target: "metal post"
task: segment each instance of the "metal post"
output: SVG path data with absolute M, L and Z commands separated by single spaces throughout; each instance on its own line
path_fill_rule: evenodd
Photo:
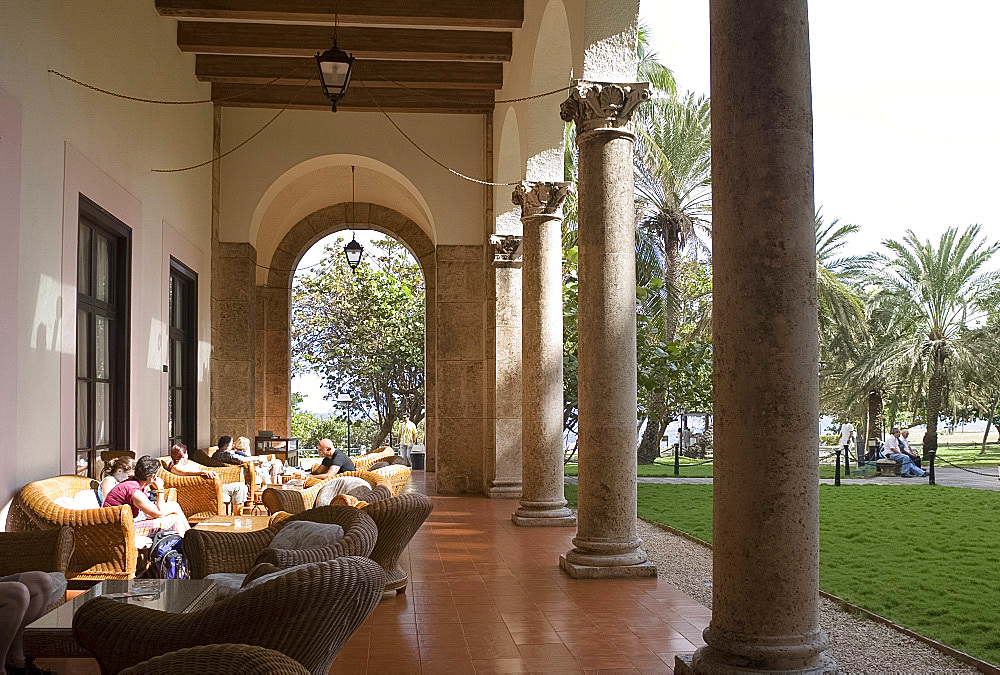
M 929 485 L 935 485 L 935 461 L 936 451 L 928 451 L 929 467 Z
M 683 431 L 685 416 L 682 412 L 678 429 L 678 440 L 675 446 L 674 457 L 674 476 L 679 476 L 679 457 L 681 452 L 683 440 Z
M 351 443 L 351 421 L 350 408 L 349 405 L 346 409 L 347 425 L 347 445 L 346 454 L 350 455 Z
M 841 454 L 842 450 L 838 448 L 835 452 L 836 456 L 835 481 L 835 485 L 840 487 L 841 481 Z
M 845 476 L 849 477 L 851 474 L 851 459 L 849 445 L 844 448 L 845 455 L 844 458 L 844 462 Z

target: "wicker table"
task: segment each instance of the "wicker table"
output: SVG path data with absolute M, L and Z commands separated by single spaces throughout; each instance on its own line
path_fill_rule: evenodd
M 241 532 L 256 531 L 266 529 L 270 523 L 270 519 L 267 515 L 261 516 L 239 516 L 217 515 L 201 521 L 193 527 L 196 529 L 223 532 Z M 235 527 L 235 520 L 240 520 L 241 525 L 239 528 Z
M 93 656 L 80 647 L 73 636 L 72 623 L 76 611 L 86 602 L 96 597 L 109 594 L 133 592 L 134 580 L 106 580 L 96 584 L 87 591 L 57 607 L 26 627 L 24 634 L 24 646 L 27 653 L 39 657 L 76 658 Z M 172 613 L 189 613 L 208 607 L 213 603 L 216 593 L 216 582 L 203 580 L 143 580 L 143 583 L 156 584 L 159 590 L 159 595 L 122 598 L 118 600 Z

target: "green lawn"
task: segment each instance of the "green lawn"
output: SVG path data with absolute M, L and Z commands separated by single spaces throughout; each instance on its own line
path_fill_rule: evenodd
M 850 485 L 838 487 L 820 485 L 821 555 L 820 582 L 823 589 L 921 633 L 993 663 L 1000 662 L 1000 492 L 923 485 L 877 486 Z M 712 537 L 712 485 L 661 485 L 639 484 L 639 514 L 645 518 L 668 525 L 710 542 Z M 890 513 L 912 515 L 914 524 L 899 528 L 885 528 Z M 576 504 L 576 486 L 566 485 L 567 499 Z M 894 569 L 901 583 L 886 583 L 891 577 Z M 862 523 L 858 514 L 867 514 Z
M 656 459 L 652 465 L 637 465 L 637 475 L 641 477 L 674 477 L 674 467 L 672 458 L 663 458 Z M 681 463 L 679 469 L 679 477 L 713 477 L 713 464 L 699 464 L 686 458 Z M 820 478 L 835 478 L 835 466 L 823 464 L 820 468 Z M 578 476 L 578 463 L 567 463 L 565 467 L 565 475 L 572 476 Z M 842 479 L 856 479 L 861 477 L 852 466 L 852 476 L 846 476 L 842 465 L 841 474 Z
M 988 467 L 995 470 L 1000 463 L 1000 447 L 994 444 L 987 444 L 987 455 L 980 455 L 981 447 L 978 443 L 973 445 L 952 445 L 939 447 L 937 456 L 960 466 L 979 466 Z M 949 466 L 943 462 L 937 462 L 935 466 Z M 920 450 L 919 446 L 915 446 L 915 450 Z

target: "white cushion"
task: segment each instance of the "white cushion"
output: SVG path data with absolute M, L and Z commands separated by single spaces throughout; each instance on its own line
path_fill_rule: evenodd
M 336 477 L 326 482 L 317 494 L 314 504 L 315 507 L 319 507 L 329 505 L 334 497 L 343 494 L 349 494 L 356 489 L 361 488 L 366 492 L 371 489 L 370 483 L 366 480 L 357 476 L 346 476 L 342 477 Z
M 288 550 L 303 550 L 324 548 L 335 544 L 344 538 L 344 529 L 339 525 L 313 522 L 309 521 L 294 521 L 284 526 L 271 541 L 268 548 Z
M 99 508 L 101 507 L 101 503 L 98 498 L 96 490 L 90 489 L 82 490 L 76 494 L 75 498 L 77 502 L 83 504 L 80 508 L 84 509 Z

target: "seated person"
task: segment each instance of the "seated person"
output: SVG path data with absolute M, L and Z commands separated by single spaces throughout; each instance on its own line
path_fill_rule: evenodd
M 910 456 L 902 452 L 899 442 L 900 430 L 894 427 L 890 431 L 890 435 L 886 440 L 884 452 L 885 457 L 892 460 L 901 465 L 901 469 L 900 473 L 901 477 L 922 477 L 927 475 L 925 471 L 914 465 Z
M 170 450 L 171 461 L 168 470 L 175 475 L 184 476 L 198 476 L 209 479 L 218 479 L 218 473 L 205 468 L 188 458 L 188 454 L 186 446 L 182 444 L 175 444 Z M 243 507 L 249 496 L 249 492 L 246 483 L 242 481 L 222 484 L 223 503 L 232 504 L 232 511 L 234 515 L 240 515 Z
M 919 454 L 912 450 L 908 440 L 909 433 L 909 429 L 902 429 L 899 441 L 900 448 L 903 453 L 909 456 L 911 460 L 917 467 L 921 467 L 921 458 Z
M 23 632 L 26 626 L 42 616 L 50 603 L 52 591 L 52 578 L 45 572 L 30 571 L 6 576 L 0 578 L 0 657 L 2 657 L 6 673 L 27 674 L 51 673 L 53 671 L 41 669 L 34 665 L 32 658 L 26 657 L 23 651 Z
M 177 502 L 167 502 L 162 479 L 156 475 L 160 465 L 156 458 L 147 455 L 142 457 L 136 462 L 133 478 L 121 482 L 111 490 L 105 498 L 102 507 L 127 505 L 131 507 L 136 533 L 150 536 L 156 530 L 174 530 L 182 536 L 189 528 L 188 522 Z M 155 503 L 147 493 L 147 488 L 154 495 Z
M 340 450 L 334 450 L 332 441 L 327 438 L 321 440 L 318 444 L 318 449 L 319 455 L 324 459 L 311 468 L 310 473 L 314 475 L 325 476 L 333 476 L 342 471 L 355 471 L 356 467 L 346 453 Z
M 117 485 L 132 476 L 134 461 L 131 457 L 124 456 L 115 459 L 110 464 L 105 467 L 104 473 L 105 475 L 98 487 L 98 499 L 103 502 L 104 497 Z
M 276 476 L 283 472 L 283 464 L 279 459 L 268 460 L 264 457 L 256 457 L 250 454 L 250 440 L 246 437 L 241 437 L 234 442 L 231 436 L 225 435 L 219 438 L 218 449 L 212 457 L 227 464 L 239 465 L 248 461 L 254 463 L 255 484 L 275 484 Z

